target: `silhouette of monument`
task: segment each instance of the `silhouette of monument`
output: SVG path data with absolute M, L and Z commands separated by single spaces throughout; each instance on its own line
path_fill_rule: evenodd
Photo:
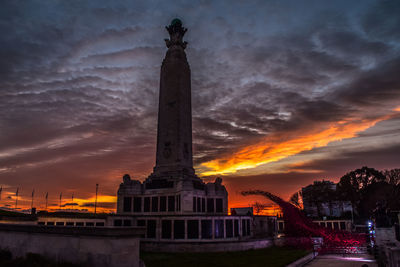
M 217 178 L 214 183 L 204 183 L 200 178 L 196 176 L 193 167 L 192 144 L 191 88 L 191 74 L 185 51 L 187 44 L 183 39 L 187 29 L 182 26 L 182 22 L 175 18 L 167 28 L 170 38 L 164 40 L 168 49 L 161 65 L 157 141 L 156 164 L 151 175 L 142 183 L 137 180 L 131 180 L 129 175 L 125 175 L 118 191 L 117 214 L 134 214 L 138 215 L 161 214 L 221 214 L 228 214 L 227 192 L 221 178 Z
M 191 85 L 190 68 L 186 58 L 185 49 L 187 43 L 182 40 L 187 29 L 183 28 L 180 19 L 174 19 L 170 26 L 166 27 L 170 35 L 170 39 L 165 40 L 168 50 L 161 66 L 159 103 L 156 163 L 153 175 L 154 179 L 159 178 L 163 179 L 168 177 L 189 179 L 198 178 L 194 174 L 192 155 L 192 128 L 191 105 Z

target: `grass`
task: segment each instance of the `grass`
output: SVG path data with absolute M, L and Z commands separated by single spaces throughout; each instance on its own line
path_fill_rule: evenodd
M 141 252 L 141 258 L 147 267 L 188 267 L 220 267 L 224 266 L 235 267 L 254 267 L 259 266 L 278 267 L 282 267 L 310 253 L 310 251 L 287 247 L 272 247 L 264 249 L 235 252 L 223 252 L 201 253 L 163 253 Z
M 235 252 L 192 253 L 159 253 L 141 252 L 141 258 L 145 263 L 146 267 L 220 267 L 224 266 L 235 267 L 255 267 L 259 266 L 276 267 L 282 267 L 308 254 L 310 251 L 286 247 L 273 247 L 264 249 Z M 24 257 L 12 258 L 12 254 L 6 250 L 0 250 L 0 266 L 5 267 L 23 267 L 27 266 L 32 267 L 76 267 L 85 266 L 66 262 L 58 263 L 41 255 L 29 253 Z

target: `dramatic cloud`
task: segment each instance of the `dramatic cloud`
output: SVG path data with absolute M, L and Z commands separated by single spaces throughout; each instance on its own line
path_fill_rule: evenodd
M 113 211 L 116 192 L 123 174 L 130 173 L 133 178 L 143 180 L 151 173 L 155 157 L 156 128 L 160 66 L 166 50 L 163 39 L 168 35 L 163 27 L 178 15 L 189 30 L 184 38 L 190 43 L 186 50 L 192 74 L 193 134 L 196 170 L 199 175 L 226 175 L 225 180 L 230 191 L 231 204 L 238 205 L 247 201 L 234 193 L 239 186 L 270 191 L 286 196 L 319 177 L 336 179 L 341 175 L 364 164 L 378 168 L 398 168 L 394 159 L 399 152 L 400 72 L 399 2 L 369 0 L 361 2 L 337 1 L 331 3 L 312 1 L 306 5 L 300 1 L 211 1 L 203 0 L 180 3 L 168 1 L 145 2 L 125 1 L 51 1 L 28 0 L 4 2 L 0 13 L 0 174 L 0 183 L 3 187 L 1 207 L 14 207 L 16 188 L 20 190 L 19 200 L 21 207 L 28 207 L 33 188 L 38 207 L 44 208 L 45 196 L 49 191 L 49 203 L 58 209 L 60 192 L 65 196 L 61 204 L 76 203 L 73 208 L 92 208 L 95 184 L 100 183 L 100 208 Z M 76 199 L 69 199 L 73 192 Z

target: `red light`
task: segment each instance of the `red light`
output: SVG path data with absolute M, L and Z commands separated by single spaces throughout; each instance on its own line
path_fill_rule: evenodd
M 365 235 L 356 233 L 352 233 L 341 230 L 335 230 L 323 227 L 313 222 L 308 218 L 296 207 L 290 203 L 283 200 L 279 197 L 265 191 L 256 190 L 254 191 L 245 191 L 241 193 L 244 195 L 261 195 L 268 198 L 280 206 L 282 210 L 285 227 L 286 244 L 291 246 L 313 248 L 314 245 L 312 241 L 313 237 L 323 237 L 323 246 L 319 249 L 321 252 L 326 251 L 337 251 L 343 253 L 357 253 L 360 247 L 365 245 L 366 241 Z

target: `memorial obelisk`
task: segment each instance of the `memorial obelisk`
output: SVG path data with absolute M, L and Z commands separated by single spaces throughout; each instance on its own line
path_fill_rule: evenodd
M 162 215 L 209 214 L 227 214 L 228 206 L 227 192 L 221 178 L 216 178 L 214 182 L 203 182 L 195 173 L 193 167 L 192 144 L 191 90 L 191 78 L 190 69 L 185 52 L 187 42 L 182 40 L 187 30 L 182 26 L 182 22 L 175 18 L 167 28 L 170 38 L 165 40 L 168 49 L 161 66 L 158 119 L 156 163 L 152 173 L 142 182 L 138 180 L 132 180 L 128 174 L 124 175 L 118 191 L 117 214 L 129 214 L 145 216 Z M 149 218 L 148 222 L 155 219 Z
M 192 154 L 192 127 L 191 104 L 191 79 L 190 68 L 186 56 L 185 50 L 187 42 L 183 41 L 183 37 L 187 30 L 186 28 L 182 27 L 182 23 L 179 19 L 175 19 L 166 27 L 171 39 L 165 39 L 166 45 L 168 49 L 165 57 L 162 63 L 160 77 L 159 107 L 158 118 L 156 163 L 153 174 L 153 178 L 160 178 L 171 177 L 178 178 L 187 177 L 195 177 L 194 174 Z

